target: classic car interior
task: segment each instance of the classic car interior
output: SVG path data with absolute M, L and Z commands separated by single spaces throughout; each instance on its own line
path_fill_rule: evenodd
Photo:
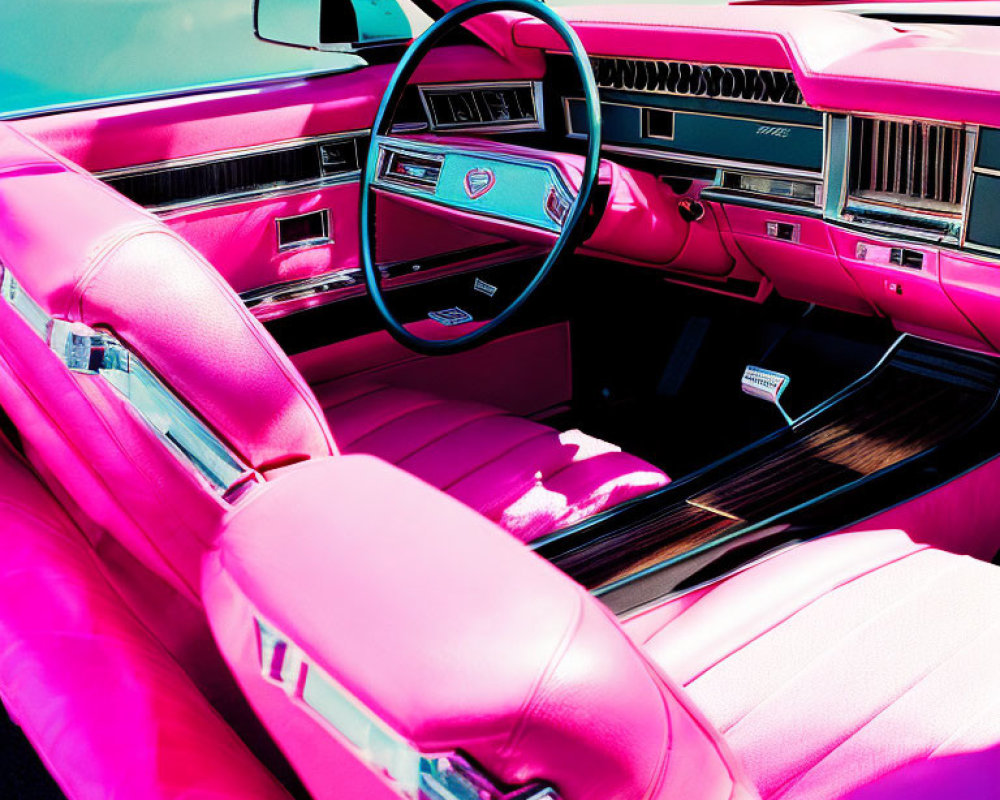
M 323 3 L 323 21 L 290 13 L 310 2 L 256 0 L 256 35 L 274 47 L 358 45 L 355 68 L 246 85 L 9 115 L 0 124 L 0 515 L 3 519 L 0 696 L 63 793 L 73 797 L 405 797 L 414 800 L 640 798 L 994 797 L 1000 742 L 996 605 L 1000 595 L 1000 359 L 1000 3 L 927 3 L 546 6 L 533 0 L 422 1 L 431 27 L 365 46 L 365 2 Z M 379 26 L 401 22 L 392 2 Z M 354 7 L 351 32 L 333 24 Z

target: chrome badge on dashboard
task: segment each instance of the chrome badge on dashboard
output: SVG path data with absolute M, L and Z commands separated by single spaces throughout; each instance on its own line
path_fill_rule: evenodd
M 469 197 L 474 200 L 484 195 L 492 189 L 496 182 L 496 177 L 492 170 L 485 168 L 473 168 L 466 173 L 464 181 L 465 190 Z

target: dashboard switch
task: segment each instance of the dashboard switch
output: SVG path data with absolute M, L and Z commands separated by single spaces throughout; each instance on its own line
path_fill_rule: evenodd
M 705 215 L 705 207 L 698 201 L 687 199 L 679 201 L 678 209 L 680 216 L 686 221 L 690 223 L 700 221 Z
M 893 264 L 914 269 L 923 269 L 923 254 L 918 251 L 902 248 L 892 248 L 890 252 L 890 262 Z
M 798 242 L 800 237 L 800 225 L 796 224 L 776 221 L 766 221 L 766 234 L 769 237 L 791 242 Z

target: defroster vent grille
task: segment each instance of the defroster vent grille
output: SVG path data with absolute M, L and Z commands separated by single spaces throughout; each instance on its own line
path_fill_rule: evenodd
M 852 117 L 851 122 L 850 172 L 850 193 L 854 197 L 944 213 L 960 214 L 965 185 L 966 133 L 962 127 L 929 122 Z

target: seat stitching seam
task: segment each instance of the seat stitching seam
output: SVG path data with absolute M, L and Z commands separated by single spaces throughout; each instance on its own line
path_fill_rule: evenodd
M 440 434 L 435 436 L 423 444 L 402 456 L 395 463 L 398 465 L 411 458 L 432 445 L 436 444 L 462 430 L 474 424 L 493 417 L 505 416 L 504 412 L 494 409 L 488 409 L 479 412 L 477 416 L 470 418 Z
M 390 389 L 388 385 L 381 385 L 375 387 L 355 396 L 329 404 L 322 404 L 323 411 L 327 414 L 334 409 L 340 408 L 356 401 Z
M 436 398 L 430 398 L 425 400 L 420 404 L 410 407 L 401 413 L 381 422 L 353 439 L 343 447 L 346 449 L 353 449 L 358 442 L 375 434 L 387 428 L 413 414 L 420 411 L 438 406 L 445 405 L 447 401 Z
M 507 741 L 501 746 L 500 751 L 505 757 L 509 758 L 528 725 L 531 711 L 543 702 L 540 693 L 550 675 L 554 673 L 564 658 L 571 644 L 581 628 L 584 620 L 586 598 L 581 590 L 574 593 L 575 601 L 573 614 L 557 644 L 543 668 L 533 683 L 519 710 Z
M 817 595 L 782 618 L 739 645 L 700 671 L 684 683 L 685 687 L 689 686 L 726 660 L 732 657 L 759 639 L 783 625 L 800 613 L 813 605 L 821 599 L 852 583 L 891 565 L 929 549 L 928 545 L 917 550 L 911 551 L 848 578 Z
M 967 649 L 996 627 L 998 623 L 994 623 L 979 631 L 936 662 L 923 672 L 916 675 L 912 683 L 907 686 L 896 696 L 824 753 L 807 768 L 778 788 L 770 797 L 778 797 L 787 793 L 838 750 L 844 746 L 926 680 L 960 653 Z
M 985 717 L 989 713 L 995 710 L 998 704 L 1000 704 L 1000 697 L 987 704 L 979 713 L 973 714 L 970 718 L 963 720 L 961 724 L 929 752 L 924 759 L 933 757 L 939 753 L 939 751 L 951 742 L 964 731 L 974 724 Z
M 554 429 L 547 429 L 531 436 L 505 449 L 499 453 L 469 470 L 458 477 L 444 485 L 441 489 L 446 492 L 476 473 L 505 457 L 520 447 L 543 437 L 555 434 Z
M 922 582 L 920 586 L 909 591 L 897 598 L 887 606 L 879 610 L 875 615 L 857 623 L 837 639 L 839 643 L 856 634 L 859 630 L 871 626 L 875 620 L 884 615 L 891 609 L 899 608 L 906 602 L 917 596 L 926 586 L 934 583 L 941 578 L 941 574 L 930 577 Z M 726 726 L 722 733 L 727 734 L 742 723 L 753 713 L 778 693 L 792 680 L 803 673 L 811 667 L 820 659 L 827 655 L 835 649 L 836 644 L 832 644 L 815 654 L 780 686 L 762 698 L 732 723 Z M 956 567 L 952 566 L 947 572 L 953 571 Z

